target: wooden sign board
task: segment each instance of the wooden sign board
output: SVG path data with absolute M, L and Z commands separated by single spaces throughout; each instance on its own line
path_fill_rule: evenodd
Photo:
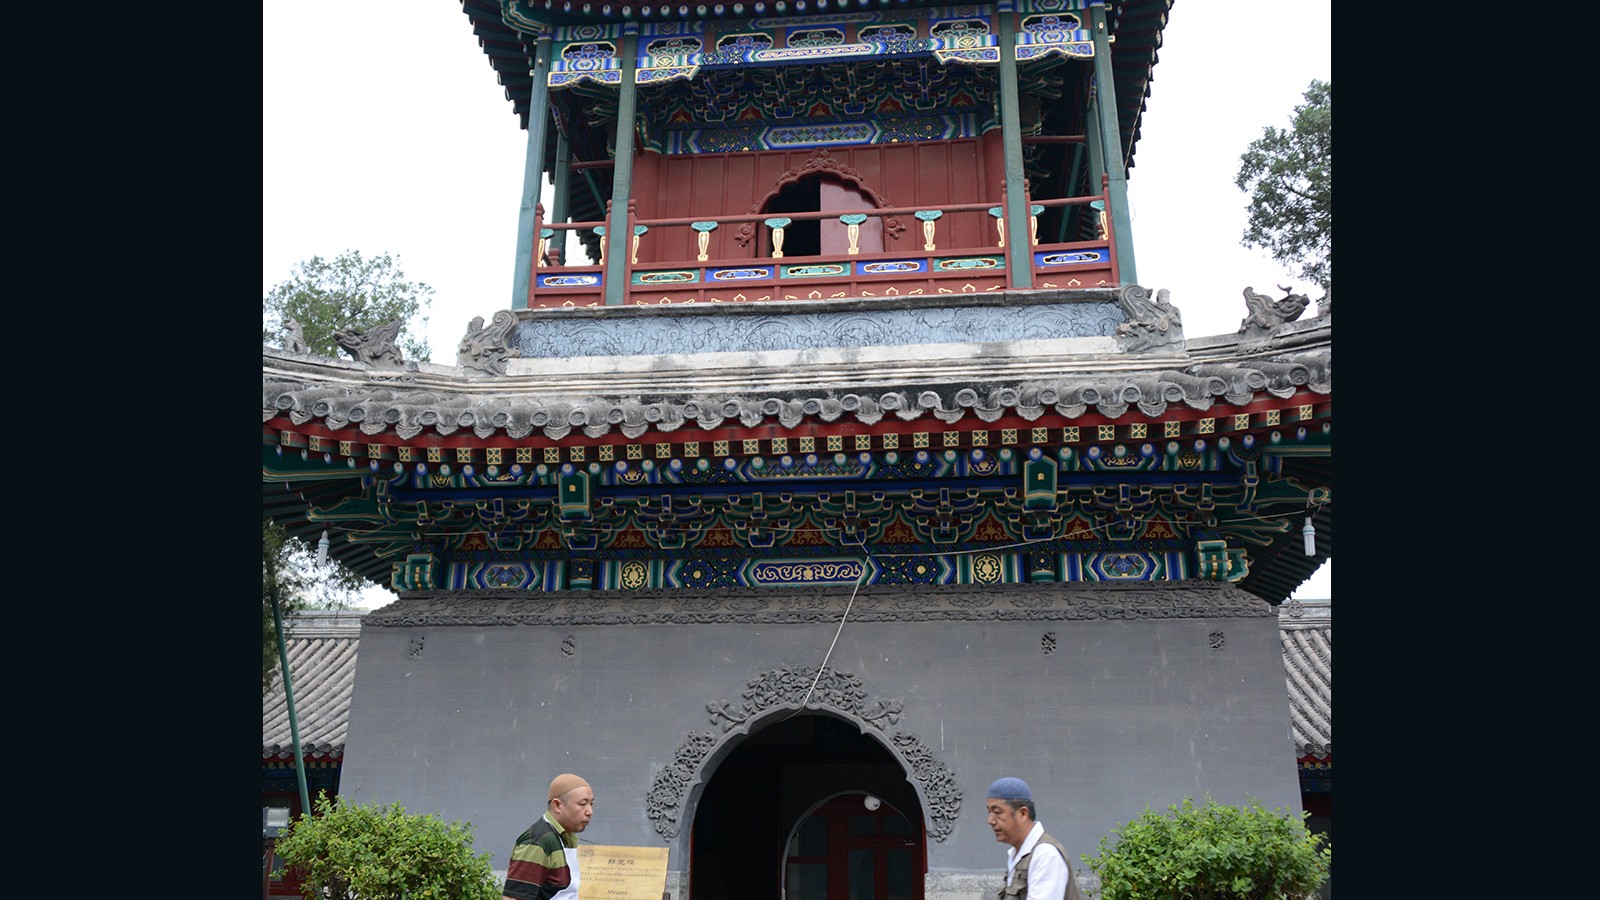
M 636 847 L 581 844 L 578 848 L 579 900 L 661 900 L 666 893 L 667 847 Z

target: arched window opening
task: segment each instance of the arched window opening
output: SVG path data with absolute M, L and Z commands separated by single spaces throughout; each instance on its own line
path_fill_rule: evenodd
M 769 201 L 763 213 L 770 216 L 778 216 L 798 212 L 817 212 L 821 210 L 821 175 L 810 175 L 784 185 Z M 820 254 L 820 220 L 793 220 L 784 230 L 783 252 L 786 257 L 816 256 Z M 765 255 L 772 255 L 771 237 L 770 233 L 765 236 Z
M 911 900 L 922 895 L 918 830 L 905 816 L 876 796 L 865 792 L 849 792 L 819 806 L 795 827 L 786 850 L 783 900 Z
M 850 247 L 846 226 L 836 216 L 859 210 L 873 210 L 878 206 L 864 190 L 830 173 L 818 173 L 804 176 L 784 185 L 763 206 L 762 215 L 777 217 L 797 213 L 829 212 L 834 215 L 824 219 L 795 220 L 785 227 L 782 250 L 784 258 L 847 255 Z M 857 252 L 878 252 L 883 250 L 882 219 L 870 215 L 859 227 Z M 769 230 L 763 235 L 761 251 L 763 255 L 772 255 L 772 235 Z

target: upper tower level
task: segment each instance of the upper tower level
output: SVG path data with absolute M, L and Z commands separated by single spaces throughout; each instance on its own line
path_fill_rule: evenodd
M 837 299 L 1045 289 L 1109 288 L 1137 281 L 1124 189 L 1169 0 L 1143 0 L 1112 5 L 1092 0 L 1018 0 L 957 6 L 917 2 L 814 0 L 714 4 L 580 3 L 563 0 L 464 0 L 463 7 L 530 137 L 511 308 Z M 551 185 L 549 209 L 538 203 L 544 184 Z

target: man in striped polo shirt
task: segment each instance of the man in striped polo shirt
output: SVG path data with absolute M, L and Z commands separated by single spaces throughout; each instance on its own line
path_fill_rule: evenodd
M 549 786 L 546 812 L 518 837 L 512 853 L 503 891 L 503 900 L 577 900 L 580 878 L 577 856 L 577 834 L 584 831 L 593 814 L 594 794 L 587 781 L 571 773 L 557 776 Z

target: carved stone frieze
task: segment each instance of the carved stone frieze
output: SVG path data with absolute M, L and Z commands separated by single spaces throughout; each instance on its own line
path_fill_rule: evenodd
M 888 308 L 834 312 L 776 312 L 763 316 L 743 313 L 721 315 L 700 313 L 608 320 L 569 318 L 528 319 L 518 324 L 514 339 L 522 357 L 629 356 L 718 352 L 761 352 L 949 343 L 956 334 L 962 342 L 1000 342 L 1110 336 L 1125 319 L 1117 304 L 1106 302 L 1066 302 L 1031 306 L 1020 323 L 1018 310 L 999 306 Z M 1181 347 L 1181 326 L 1174 331 Z
M 882 730 L 884 721 L 894 725 L 902 708 L 900 700 L 880 701 L 870 708 L 866 705 L 866 692 L 855 676 L 826 668 L 819 676 L 817 667 L 801 667 L 793 669 L 781 669 L 766 673 L 752 682 L 743 694 L 744 702 L 736 707 L 725 701 L 714 701 L 707 706 L 714 723 L 720 721 L 724 733 L 745 725 L 772 707 L 804 700 L 807 707 L 826 706 L 849 714 Z
M 941 842 L 949 835 L 960 809 L 962 793 L 957 785 L 953 771 L 935 757 L 931 749 L 914 735 L 904 732 L 896 732 L 891 739 L 896 749 L 911 768 L 912 778 L 922 789 L 934 838 Z
M 810 666 L 770 670 L 751 680 L 741 694 L 743 703 L 715 699 L 706 705 L 713 724 L 720 724 L 722 732 L 705 731 L 688 734 L 675 753 L 674 760 L 657 773 L 646 799 L 646 814 L 661 837 L 670 840 L 677 835 L 683 823 L 685 799 L 693 785 L 705 779 L 704 763 L 717 747 L 734 738 L 734 734 L 748 734 L 751 726 L 768 711 L 779 709 L 828 709 L 883 732 L 885 724 L 895 724 L 904 703 L 900 699 L 874 699 L 854 674 Z M 918 736 L 900 730 L 887 735 L 887 746 L 903 762 L 926 803 L 931 835 L 941 842 L 951 833 L 963 797 L 952 772 Z
M 578 625 L 815 624 L 836 622 L 850 599 L 850 590 L 778 588 L 724 588 L 696 595 L 692 604 L 681 589 L 579 591 L 556 595 L 487 590 L 439 591 L 421 590 L 402 594 L 400 599 L 369 614 L 362 620 L 367 627 L 414 627 L 520 625 Z M 932 591 L 914 586 L 884 586 L 861 591 L 850 612 L 852 622 L 979 621 L 1059 621 L 1262 617 L 1276 614 L 1270 603 L 1229 585 L 1202 580 L 1154 585 L 1007 584 L 995 587 L 946 588 Z
M 691 786 L 696 782 L 703 762 L 720 740 L 714 730 L 689 734 L 676 751 L 673 762 L 657 773 L 646 799 L 646 813 L 658 834 L 667 839 L 675 837 L 679 831 L 683 800 Z

